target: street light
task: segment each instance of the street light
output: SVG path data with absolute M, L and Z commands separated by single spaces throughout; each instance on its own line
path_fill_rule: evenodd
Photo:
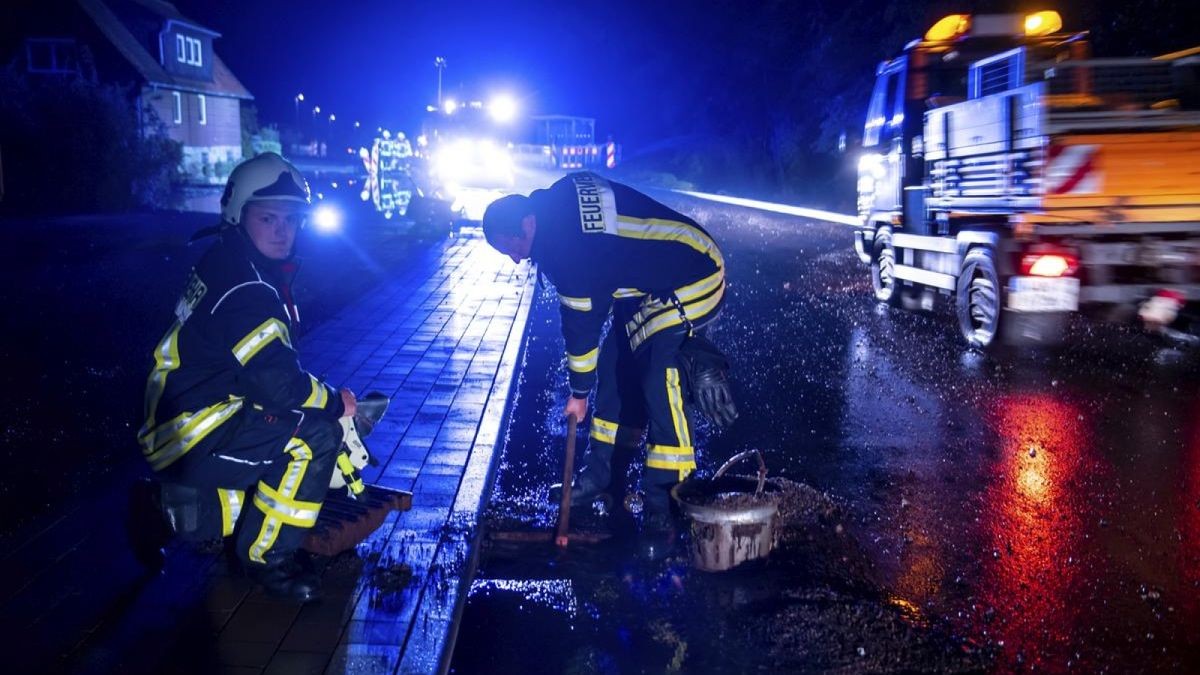
M 440 57 L 435 57 L 435 66 L 438 70 L 437 103 L 438 107 L 442 107 L 442 75 L 446 65 L 446 58 L 438 56 Z
M 294 97 L 295 117 L 295 121 L 298 126 L 299 120 L 299 103 L 304 101 L 304 97 L 303 93 L 299 93 Z

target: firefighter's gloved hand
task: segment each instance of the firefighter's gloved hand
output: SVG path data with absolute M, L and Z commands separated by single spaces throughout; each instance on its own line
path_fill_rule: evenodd
M 692 399 L 701 412 L 712 422 L 723 429 L 733 424 L 738 415 L 728 375 L 729 365 L 728 359 L 707 339 L 698 335 L 687 338 L 681 346 L 678 359 L 691 391 Z
M 730 427 L 739 415 L 725 371 L 710 368 L 700 370 L 693 374 L 693 395 L 698 408 L 711 421 L 719 427 L 724 428 Z

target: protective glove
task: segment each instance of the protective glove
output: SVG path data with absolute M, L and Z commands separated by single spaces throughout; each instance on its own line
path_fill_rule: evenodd
M 739 415 L 733 397 L 731 388 L 725 371 L 711 368 L 703 368 L 695 372 L 692 379 L 693 395 L 698 408 L 708 419 L 721 428 L 729 428 Z
M 680 349 L 678 360 L 688 383 L 693 401 L 702 414 L 719 427 L 726 428 L 734 422 L 738 415 L 728 377 L 729 363 L 727 358 L 718 350 L 714 344 L 702 336 L 696 335 L 687 338 Z

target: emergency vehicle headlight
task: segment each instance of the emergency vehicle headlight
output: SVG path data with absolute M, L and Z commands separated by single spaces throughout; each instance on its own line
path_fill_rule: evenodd
M 505 95 L 498 95 L 489 102 L 488 109 L 489 113 L 496 122 L 501 123 L 507 123 L 512 121 L 516 117 L 517 106 L 515 101 L 511 96 Z
M 858 171 L 860 176 L 869 176 L 876 180 L 882 179 L 886 173 L 886 168 L 883 155 L 876 153 L 866 153 L 860 157 L 858 165 Z
M 1026 36 L 1034 37 L 1048 35 L 1059 31 L 1062 27 L 1062 20 L 1057 11 L 1050 10 L 1033 13 L 1026 15 L 1024 22 L 1024 31 Z
M 971 18 L 969 14 L 951 14 L 936 22 L 924 35 L 926 41 L 944 41 L 951 40 L 967 33 L 970 28 Z

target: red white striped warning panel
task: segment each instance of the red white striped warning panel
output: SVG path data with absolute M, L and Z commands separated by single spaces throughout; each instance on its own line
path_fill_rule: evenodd
M 1043 185 L 1045 195 L 1060 195 L 1093 194 L 1100 192 L 1102 175 L 1099 171 L 1097 157 L 1100 145 L 1051 145 L 1047 153 L 1048 157 L 1045 167 Z

